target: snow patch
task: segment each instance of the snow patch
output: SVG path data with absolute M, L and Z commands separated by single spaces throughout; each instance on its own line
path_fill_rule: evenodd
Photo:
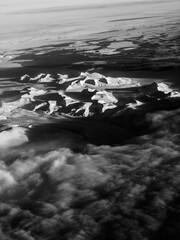
M 22 76 L 20 80 L 23 81 L 29 81 L 30 80 L 30 76 L 26 74 L 27 75 Z
M 76 113 L 77 113 L 82 110 L 84 110 L 84 114 L 82 114 L 86 117 L 88 117 L 90 114 L 90 109 L 89 109 L 92 104 L 93 103 L 88 102 L 86 103 L 81 107 L 77 110 L 76 109 Z
M 104 103 L 103 106 L 102 110 L 103 114 L 105 111 L 109 109 L 113 109 L 117 107 L 117 105 L 115 105 L 112 103 Z
M 47 103 L 45 102 L 43 103 L 42 103 L 38 105 L 34 108 L 34 111 L 36 111 L 43 107 L 47 105 Z
M 23 97 L 20 97 L 25 99 L 28 98 L 32 101 L 35 101 L 34 97 L 36 96 L 40 96 L 45 94 L 46 92 L 47 91 L 37 89 L 33 87 L 30 87 L 29 89 L 29 93 L 27 93 L 21 96 Z
M 170 94 L 169 98 L 170 97 L 180 97 L 180 92 L 176 91 L 175 91 L 169 87 L 170 86 L 166 84 L 161 82 L 162 83 L 157 83 L 157 87 L 158 91 L 164 92 L 166 94 Z
M 24 97 L 18 100 L 13 102 L 9 102 L 7 103 L 3 101 L 2 102 L 2 106 L 0 108 L 0 115 L 4 116 L 1 118 L 6 118 L 8 115 L 10 113 L 16 109 L 18 108 L 22 108 L 25 105 L 29 103 L 30 103 L 30 99 L 28 98 L 24 98 Z
M 70 105 L 77 103 L 79 103 L 79 101 L 77 101 L 72 98 L 68 96 L 64 95 L 63 97 L 65 101 L 66 107 L 68 107 Z
M 52 74 L 47 74 L 42 73 L 38 74 L 35 78 L 34 76 L 33 78 L 26 74 L 27 75 L 22 76 L 20 80 L 22 81 L 29 82 L 33 82 L 46 83 L 53 82 L 55 79 L 50 75 Z
M 47 74 L 47 75 L 41 78 L 40 77 L 40 81 L 39 79 L 38 82 L 43 83 L 50 83 L 55 81 L 55 79 L 49 74 Z
M 171 96 L 172 98 L 175 97 L 180 97 L 180 92 L 176 91 L 175 91 L 171 92 L 170 98 Z
M 157 87 L 158 91 L 165 92 L 163 93 L 168 94 L 172 92 L 173 91 L 167 84 L 160 82 L 162 83 L 157 83 L 158 86 Z
M 118 101 L 113 95 L 112 93 L 105 91 L 98 91 L 100 92 L 96 92 L 96 94 L 94 96 L 93 95 L 91 99 L 93 100 L 97 100 L 98 102 L 98 103 L 102 104 L 107 103 L 117 103 Z
M 74 79 L 74 83 L 73 81 L 67 88 L 66 91 L 81 91 L 86 88 L 99 90 L 102 89 L 121 88 L 131 87 L 135 87 L 140 86 L 140 83 L 129 78 L 117 77 L 107 77 L 101 74 L 95 72 L 93 73 L 85 72 L 81 72 L 80 76 Z M 69 81 L 69 79 L 66 79 L 66 81 Z M 83 77 L 85 79 L 80 79 Z
M 135 100 L 135 103 L 130 103 L 126 104 L 127 108 L 129 108 L 135 110 L 138 108 L 136 107 L 143 105 L 143 103 L 137 100 Z
M 50 100 L 49 102 L 48 100 L 49 106 L 49 114 L 51 114 L 55 112 L 57 108 L 57 101 L 54 101 Z

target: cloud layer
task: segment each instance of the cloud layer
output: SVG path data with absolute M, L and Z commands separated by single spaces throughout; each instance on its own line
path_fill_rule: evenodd
M 26 240 L 47 239 L 90 240 L 98 239 L 102 240 L 137 239 L 141 240 L 158 239 L 177 239 L 179 231 L 177 219 L 178 215 L 180 183 L 180 117 L 180 109 L 172 112 L 164 111 L 149 114 L 148 117 L 156 131 L 153 133 L 134 138 L 125 145 L 112 147 L 108 146 L 100 146 L 88 145 L 87 153 L 74 153 L 68 148 L 60 148 L 56 145 L 56 149 L 44 148 L 43 152 L 36 149 L 35 145 L 24 148 L 20 147 L 6 151 L 1 155 L 0 168 L 0 239 L 5 240 Z

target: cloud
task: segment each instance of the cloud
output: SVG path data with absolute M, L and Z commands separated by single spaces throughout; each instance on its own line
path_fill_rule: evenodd
M 7 171 L 4 169 L 0 169 L 0 194 L 4 193 L 5 190 L 8 190 L 16 184 L 16 182 L 14 178 L 11 174 L 11 173 Z
M 24 143 L 28 142 L 28 137 L 26 135 L 26 129 L 21 127 L 14 127 L 10 130 L 0 132 L 0 150 L 7 149 L 9 148 L 18 146 L 23 144 Z
M 26 239 L 30 240 L 37 239 L 58 239 L 91 240 L 98 239 L 103 240 L 108 239 L 131 239 L 148 240 L 155 239 L 162 240 L 165 233 L 170 239 L 178 230 L 175 212 L 179 205 L 180 165 L 180 110 L 172 111 L 160 111 L 156 113 L 149 113 L 148 118 L 154 131 L 149 134 L 137 136 L 120 146 L 110 146 L 106 145 L 98 146 L 89 144 L 86 153 L 75 153 L 67 147 L 63 148 L 55 144 L 55 148 L 46 148 L 40 152 L 33 143 L 24 147 L 19 146 L 16 151 L 10 148 L 7 154 L 2 155 L 0 166 L 0 226 L 1 230 L 0 235 L 2 239 Z M 174 225 L 169 229 L 170 224 L 170 220 Z

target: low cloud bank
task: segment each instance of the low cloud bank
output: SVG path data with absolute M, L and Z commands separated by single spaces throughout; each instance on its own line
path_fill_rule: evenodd
M 179 218 L 180 178 L 180 110 L 172 111 L 163 111 L 156 113 L 149 113 L 147 117 L 151 120 L 153 128 L 157 128 L 156 132 L 131 139 L 126 145 L 118 146 L 100 146 L 88 145 L 87 153 L 74 153 L 68 148 L 47 149 L 43 152 L 35 151 L 31 143 L 28 149 L 19 147 L 17 151 L 9 150 L 1 156 L 0 167 L 0 239 L 5 240 L 55 240 L 59 239 L 68 240 L 130 240 L 148 240 L 177 239 L 180 233 L 178 223 Z
M 0 151 L 5 150 L 7 150 L 9 148 L 18 146 L 24 143 L 28 142 L 28 137 L 26 135 L 26 129 L 21 127 L 14 127 L 10 130 L 0 132 Z

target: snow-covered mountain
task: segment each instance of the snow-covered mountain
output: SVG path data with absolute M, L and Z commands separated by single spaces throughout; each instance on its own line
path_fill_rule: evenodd
M 11 101 L 4 99 L 1 102 L 0 111 L 1 119 L 8 119 L 13 113 L 13 112 L 21 109 L 25 109 L 38 114 L 49 115 L 57 117 L 62 115 L 74 118 L 101 117 L 111 117 L 120 112 L 142 110 L 151 104 L 156 104 L 165 99 L 169 100 L 173 98 L 179 98 L 180 94 L 178 91 L 174 90 L 167 84 L 163 82 L 156 82 L 146 85 L 141 85 L 140 83 L 129 78 L 117 77 L 109 77 L 96 72 L 92 73 L 82 72 L 76 77 L 70 77 L 65 74 L 58 74 L 54 75 L 41 73 L 36 76 L 30 77 L 29 75 L 25 75 L 20 78 L 20 83 L 28 82 L 28 87 L 23 87 L 19 93 L 19 97 L 15 101 Z M 54 88 L 48 87 L 53 84 Z

